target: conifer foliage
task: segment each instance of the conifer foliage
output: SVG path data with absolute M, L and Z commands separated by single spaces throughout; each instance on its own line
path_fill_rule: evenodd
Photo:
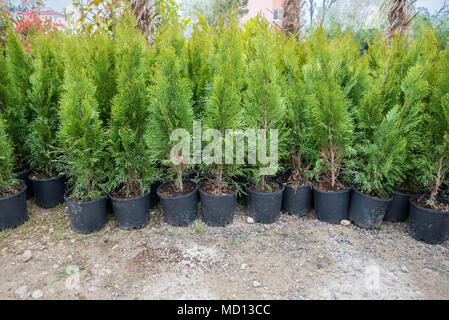
M 243 46 L 241 39 L 241 32 L 238 28 L 238 21 L 233 18 L 227 25 L 221 24 L 219 31 L 221 37 L 218 41 L 218 47 L 210 66 L 215 72 L 209 98 L 206 104 L 206 108 L 204 112 L 204 130 L 211 129 L 217 130 L 219 134 L 214 139 L 214 144 L 222 152 L 212 156 L 217 160 L 214 164 L 209 164 L 206 168 L 210 175 L 214 176 L 217 187 L 220 188 L 228 184 L 231 177 L 236 175 L 239 170 L 239 165 L 226 164 L 226 156 L 224 150 L 226 144 L 225 137 L 226 130 L 230 130 L 243 129 L 243 115 L 241 106 L 242 102 L 243 76 L 245 72 L 244 59 L 242 53 Z
M 337 81 L 336 74 L 338 70 L 331 44 L 326 38 L 325 32 L 323 28 L 318 28 L 309 43 L 310 49 L 308 62 L 304 68 L 304 75 L 306 86 L 306 101 L 309 107 L 308 114 L 308 121 L 310 140 L 316 151 L 320 153 L 320 158 L 316 163 L 314 169 L 318 177 L 322 175 L 329 178 L 331 182 L 331 188 L 334 189 L 338 178 L 342 170 L 344 159 L 351 153 L 351 144 L 353 128 L 352 122 L 349 115 L 350 101 L 347 96 L 348 92 L 343 90 Z
M 14 168 L 14 164 L 13 149 L 11 145 L 11 142 L 7 133 L 7 127 L 4 119 L 0 116 L 0 198 L 6 196 L 10 195 L 12 188 L 18 183 L 13 172 Z
M 181 154 L 172 154 L 173 149 L 179 141 L 171 141 L 171 136 L 176 129 L 183 129 L 192 132 L 193 119 L 193 112 L 191 98 L 192 96 L 188 78 L 182 72 L 185 61 L 177 55 L 174 47 L 168 42 L 164 42 L 157 44 L 161 49 L 157 62 L 157 72 L 155 76 L 155 85 L 150 88 L 150 101 L 151 115 L 148 127 L 147 140 L 147 145 L 155 159 L 170 169 L 172 177 L 176 177 L 176 186 L 182 193 L 183 189 L 183 175 L 186 171 L 190 159 L 184 159 Z M 162 36 L 159 41 L 164 41 Z
M 98 199 L 106 195 L 105 184 L 108 159 L 107 146 L 107 135 L 100 118 L 99 105 L 96 99 L 97 89 L 92 80 L 88 78 L 87 64 L 84 60 L 80 49 L 82 47 L 77 39 L 71 39 L 65 49 L 66 61 L 66 69 L 64 83 L 64 93 L 61 99 L 61 106 L 59 114 L 60 124 L 58 135 L 61 147 L 61 166 L 68 174 L 73 190 L 70 196 L 75 199 L 83 201 Z
M 59 123 L 58 113 L 60 96 L 63 88 L 63 77 L 64 69 L 62 59 L 60 53 L 60 43 L 57 33 L 49 35 L 42 35 L 36 38 L 34 42 L 33 51 L 35 58 L 33 61 L 34 71 L 31 77 L 30 105 L 32 106 L 33 116 L 33 120 L 30 126 L 30 131 L 26 139 L 26 146 L 29 151 L 29 162 L 33 169 L 44 176 L 44 178 L 51 178 L 58 175 L 56 155 L 58 145 L 57 134 Z
M 135 18 L 131 14 L 127 14 L 120 19 L 115 30 L 115 60 L 121 62 L 116 64 L 117 86 L 117 93 L 113 99 L 110 122 L 109 135 L 109 149 L 113 163 L 113 176 L 110 182 L 112 190 L 125 197 L 142 195 L 147 191 L 151 177 L 150 168 L 148 164 L 148 151 L 145 144 L 144 138 L 149 111 L 145 83 L 145 59 L 144 50 L 147 43 L 136 26 Z
M 246 124 L 248 128 L 265 131 L 267 137 L 266 141 L 270 141 L 270 129 L 278 130 L 278 138 L 282 139 L 285 107 L 281 96 L 280 77 L 277 67 L 277 63 L 275 51 L 275 47 L 277 34 L 272 32 L 270 24 L 264 19 L 259 16 L 253 22 L 254 24 L 248 32 L 254 32 L 248 41 L 247 53 L 249 58 L 247 76 L 247 89 L 244 99 L 244 105 L 246 116 Z M 269 190 L 267 176 L 261 173 L 260 169 L 264 167 L 264 164 L 260 162 L 260 154 L 267 155 L 275 150 L 270 150 L 270 142 L 263 146 L 258 144 L 257 148 L 258 152 L 256 163 L 251 166 L 251 173 L 255 184 L 261 191 Z M 249 149 L 255 147 L 249 145 Z

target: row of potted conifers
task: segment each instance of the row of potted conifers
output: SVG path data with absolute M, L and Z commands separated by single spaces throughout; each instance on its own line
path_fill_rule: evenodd
M 319 190 L 312 184 L 294 187 L 275 181 L 279 186 L 279 190 L 272 192 L 256 192 L 246 187 L 245 178 L 241 178 L 238 182 L 242 184 L 244 192 L 240 194 L 236 191 L 227 195 L 214 195 L 204 192 L 199 185 L 190 180 L 186 180 L 194 185 L 194 190 L 185 195 L 170 198 L 159 193 L 169 183 L 152 185 L 143 196 L 132 198 L 120 199 L 109 196 L 91 202 L 77 202 L 69 199 L 70 191 L 65 192 L 65 175 L 52 179 L 43 180 L 33 179 L 29 171 L 28 176 L 24 173 L 18 176 L 24 181 L 24 189 L 15 195 L 0 199 L 0 229 L 13 228 L 22 224 L 28 219 L 26 201 L 34 193 L 38 207 L 51 208 L 65 202 L 68 206 L 72 227 L 76 232 L 86 234 L 101 230 L 107 223 L 108 212 L 113 212 L 119 227 L 126 230 L 142 228 L 148 224 L 150 216 L 150 208 L 160 200 L 167 224 L 175 226 L 188 226 L 196 220 L 198 215 L 198 202 L 201 201 L 201 215 L 206 224 L 215 227 L 223 227 L 232 223 L 238 201 L 248 206 L 248 216 L 258 223 L 268 224 L 275 223 L 280 217 L 282 211 L 295 216 L 304 216 L 314 208 L 316 217 L 322 221 L 334 224 L 339 223 L 343 220 L 349 220 L 359 227 L 369 229 L 378 228 L 384 220 L 395 222 L 405 222 L 409 217 L 409 233 L 415 238 L 432 244 L 443 243 L 449 234 L 449 213 L 420 207 L 413 201 L 418 195 L 410 195 L 394 192 L 390 199 L 379 199 L 364 194 L 351 186 L 344 190 L 336 192 L 327 192 Z M 448 199 L 440 197 L 440 201 L 449 203 Z

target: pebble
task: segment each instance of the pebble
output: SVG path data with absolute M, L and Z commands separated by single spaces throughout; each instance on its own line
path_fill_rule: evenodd
M 38 299 L 42 297 L 43 296 L 43 292 L 40 290 L 35 290 L 32 294 L 32 298 L 34 299 Z
M 255 281 L 253 283 L 253 287 L 256 288 L 260 287 L 261 285 L 259 282 Z
M 26 250 L 22 256 L 22 260 L 25 264 L 26 263 L 32 259 L 32 254 L 30 250 Z
M 92 286 L 88 288 L 88 291 L 91 292 L 97 292 L 98 290 L 98 288 L 94 286 Z
M 15 291 L 15 295 L 20 296 L 18 297 L 24 298 L 26 295 L 28 291 L 28 286 L 26 285 L 24 285 L 20 287 L 16 290 Z
M 253 218 L 252 217 L 248 217 L 247 219 L 247 223 L 252 224 L 256 223 L 255 222 Z
M 342 220 L 340 223 L 341 225 L 346 226 L 350 226 L 351 224 L 351 222 L 347 220 Z
M 247 264 L 242 264 L 241 266 L 241 270 L 246 270 L 248 266 Z

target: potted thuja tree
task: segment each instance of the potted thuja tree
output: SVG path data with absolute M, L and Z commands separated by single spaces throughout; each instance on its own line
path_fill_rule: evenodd
M 34 171 L 30 176 L 37 203 L 41 208 L 52 208 L 64 202 L 66 175 L 59 172 L 57 162 L 57 152 L 58 146 L 57 132 L 59 124 L 58 112 L 60 96 L 62 91 L 64 67 L 60 53 L 59 37 L 55 32 L 37 36 L 34 41 L 32 51 L 35 55 L 33 73 L 31 77 L 31 85 L 30 104 L 33 111 L 33 120 L 28 134 L 25 143 L 29 153 L 29 161 Z
M 149 164 L 149 153 L 144 139 L 149 112 L 145 82 L 145 57 L 144 52 L 146 43 L 141 33 L 137 28 L 135 19 L 131 14 L 127 14 L 119 20 L 115 30 L 117 93 L 113 100 L 109 129 L 109 150 L 112 160 L 112 168 L 110 182 L 110 196 L 114 213 L 119 227 L 123 229 L 134 229 L 144 227 L 149 222 L 150 199 L 150 184 L 153 177 L 152 168 Z
M 198 204 L 198 187 L 196 183 L 183 177 L 188 170 L 188 165 L 190 161 L 190 139 L 193 123 L 193 112 L 191 100 L 191 91 L 188 80 L 183 74 L 181 57 L 177 56 L 174 48 L 168 43 L 164 42 L 157 62 L 157 71 L 155 85 L 150 89 L 151 109 L 151 114 L 148 126 L 147 144 L 156 161 L 163 165 L 162 169 L 168 181 L 158 187 L 157 194 L 161 200 L 166 222 L 174 226 L 186 226 L 196 221 Z M 186 134 L 187 139 L 180 142 L 175 139 L 182 138 L 182 134 Z M 177 145 L 184 147 L 178 150 Z M 179 137 L 177 132 L 181 134 Z
M 267 224 L 275 223 L 280 217 L 284 188 L 284 184 L 269 178 L 276 175 L 278 168 L 278 159 L 279 143 L 282 139 L 284 106 L 281 96 L 280 82 L 276 64 L 275 41 L 276 34 L 265 19 L 258 17 L 255 21 L 258 29 L 248 43 L 248 51 L 247 90 L 244 97 L 244 109 L 247 128 L 254 130 L 254 139 L 248 138 L 248 169 L 251 181 L 245 189 L 248 196 L 248 215 L 257 222 Z
M 24 181 L 27 186 L 27 198 L 31 198 L 33 195 L 31 183 L 28 178 L 32 171 L 28 159 L 28 151 L 24 143 L 26 136 L 30 129 L 30 123 L 31 115 L 29 99 L 29 93 L 31 89 L 30 77 L 32 70 L 32 63 L 29 55 L 25 50 L 16 32 L 9 26 L 7 30 L 5 52 L 6 50 L 6 59 L 3 59 L 3 51 L 0 60 L 0 72 L 2 92 L 0 107 L 7 125 L 9 134 L 14 152 L 14 169 L 18 179 Z
M 331 223 L 338 223 L 342 220 L 347 219 L 351 187 L 339 180 L 344 160 L 351 151 L 351 140 L 353 128 L 348 109 L 351 103 L 337 82 L 335 76 L 336 71 L 333 67 L 333 55 L 330 40 L 326 39 L 324 29 L 318 28 L 310 41 L 310 51 L 308 61 L 303 70 L 306 89 L 306 102 L 308 106 L 307 115 L 308 131 L 312 145 L 318 151 L 320 156 L 316 162 L 313 169 L 317 178 L 313 185 L 314 191 L 314 202 L 316 215 L 320 220 Z
M 22 182 L 18 180 L 13 172 L 14 162 L 13 150 L 10 139 L 6 132 L 7 128 L 4 120 L 0 113 L 0 230 L 3 230 L 7 228 L 13 228 L 21 225 L 26 221 L 28 217 L 26 197 L 26 185 Z
M 87 72 L 82 60 L 82 52 L 79 48 L 81 47 L 77 41 L 69 41 L 71 47 L 66 47 L 66 68 L 64 84 L 64 92 L 62 96 L 59 114 L 60 118 L 60 126 L 58 134 L 62 151 L 60 161 L 61 166 L 67 173 L 72 189 L 67 192 L 64 197 L 69 211 L 72 227 L 78 233 L 86 234 L 101 230 L 107 223 L 107 198 L 105 188 L 108 155 L 107 150 L 107 140 L 106 131 L 101 122 L 98 103 L 95 97 L 95 87 L 92 82 L 87 76 Z
M 304 99 L 305 95 L 305 88 L 302 76 L 302 68 L 306 58 L 306 54 L 303 43 L 298 44 L 295 38 L 291 37 L 283 43 L 281 56 L 282 84 L 282 91 L 286 107 L 286 127 L 288 144 L 285 145 L 287 152 L 282 160 L 282 164 L 283 172 L 280 176 L 279 181 L 283 183 L 285 187 L 282 210 L 294 216 L 303 216 L 310 212 L 312 206 L 313 192 L 311 184 L 309 181 L 311 157 L 313 153 L 308 146 L 306 138 L 305 117 L 306 104 Z
M 242 173 L 241 165 L 237 164 L 234 160 L 233 148 L 227 148 L 226 141 L 226 133 L 230 130 L 236 130 L 241 128 L 243 123 L 242 110 L 242 82 L 245 69 L 243 60 L 241 38 L 237 20 L 231 20 L 228 25 L 219 27 L 221 36 L 216 53 L 212 62 L 212 68 L 215 72 L 209 99 L 206 104 L 203 121 L 204 129 L 212 131 L 204 131 L 205 139 L 211 138 L 212 142 L 204 149 L 203 158 L 203 169 L 209 179 L 200 185 L 200 194 L 203 220 L 210 226 L 226 226 L 233 222 L 237 201 L 237 189 L 232 178 Z
M 422 152 L 422 156 L 418 158 L 416 167 L 421 169 L 418 172 L 421 183 L 427 187 L 427 193 L 423 195 L 410 200 L 409 233 L 415 238 L 433 244 L 444 242 L 449 232 L 449 203 L 447 198 L 437 196 L 443 183 L 447 178 L 449 171 L 449 72 L 449 50 L 447 47 L 442 55 L 438 68 L 438 78 L 433 88 L 432 96 L 425 110 L 424 124 L 420 135 L 422 139 L 420 144 Z

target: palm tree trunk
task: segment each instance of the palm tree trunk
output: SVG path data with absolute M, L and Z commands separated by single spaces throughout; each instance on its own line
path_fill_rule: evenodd
M 400 32 L 402 34 L 409 34 L 411 30 L 411 25 L 410 27 L 411 21 L 410 14 L 411 4 L 406 0 L 389 0 L 388 11 L 388 22 L 389 24 L 387 32 L 387 36 L 390 41 L 396 32 Z
M 292 37 L 290 36 L 295 35 L 297 40 L 299 40 L 302 26 L 301 15 L 301 10 L 303 6 L 302 0 L 284 0 L 283 5 L 283 18 L 282 22 L 281 27 L 287 37 Z

